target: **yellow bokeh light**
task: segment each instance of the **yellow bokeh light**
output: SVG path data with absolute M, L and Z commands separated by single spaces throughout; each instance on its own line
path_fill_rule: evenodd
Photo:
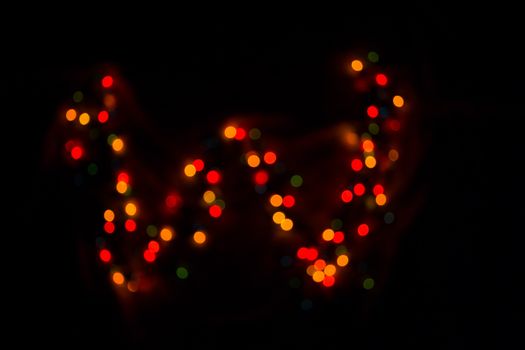
M 118 181 L 117 185 L 116 186 L 116 190 L 121 194 L 125 194 L 128 189 L 128 184 L 124 181 Z
M 259 156 L 253 153 L 252 153 L 248 155 L 247 156 L 247 162 L 250 167 L 255 168 L 260 165 L 260 160 Z
M 394 106 L 400 108 L 404 106 L 404 101 L 403 97 L 397 95 L 393 97 L 393 102 Z
M 187 177 L 193 177 L 196 173 L 196 169 L 194 165 L 192 164 L 187 164 L 184 168 L 184 172 Z
M 329 264 L 325 266 L 324 270 L 324 274 L 327 276 L 331 276 L 335 275 L 337 269 L 335 265 L 331 264 Z
M 200 244 L 198 245 L 205 243 L 206 239 L 207 239 L 206 234 L 202 231 L 196 231 L 193 236 L 193 241 L 194 239 L 195 243 Z
M 173 239 L 174 233 L 172 229 L 167 227 L 164 227 L 160 232 L 160 238 L 165 241 L 170 241 Z
M 111 222 L 114 220 L 115 216 L 113 211 L 109 209 L 107 209 L 104 213 L 104 218 L 106 221 Z
M 120 285 L 124 284 L 125 280 L 124 275 L 122 273 L 118 272 L 114 272 L 112 276 L 112 279 L 115 284 Z
M 394 162 L 398 160 L 399 156 L 399 154 L 397 150 L 393 149 L 391 149 L 388 154 L 389 159 Z
M 75 109 L 69 109 L 68 111 L 67 109 L 66 116 L 65 114 L 67 120 L 70 121 L 74 121 L 76 118 L 77 117 L 77 113 Z
M 132 203 L 133 202 L 128 202 L 125 206 L 125 211 L 127 215 L 132 216 L 136 215 L 137 211 L 137 208 L 136 204 Z
M 82 125 L 87 125 L 90 121 L 90 117 L 88 113 L 82 113 L 79 117 L 79 123 Z
M 348 256 L 343 254 L 344 255 L 340 255 L 337 259 L 337 265 L 341 267 L 348 265 L 349 261 L 349 260 Z
M 335 234 L 333 230 L 331 229 L 325 229 L 322 234 L 322 238 L 326 241 L 329 241 L 333 239 Z
M 313 274 L 312 278 L 314 281 L 319 283 L 323 281 L 325 276 L 324 272 L 320 271 L 315 271 Z
M 363 63 L 359 60 L 356 59 L 351 62 L 351 67 L 354 71 L 358 72 L 363 70 Z
M 119 152 L 121 152 L 124 148 L 124 143 L 122 139 L 117 137 L 117 138 L 114 139 L 111 145 L 114 151 L 118 153 Z
M 277 207 L 281 206 L 283 201 L 282 196 L 278 195 L 279 194 L 275 194 L 270 197 L 270 203 L 273 207 Z
M 233 126 L 227 126 L 224 130 L 224 136 L 228 139 L 233 139 L 236 135 L 236 128 Z
M 203 200 L 208 204 L 210 204 L 214 202 L 216 198 L 216 196 L 214 192 L 210 190 L 207 190 L 203 195 Z
M 273 214 L 272 218 L 275 224 L 281 224 L 286 218 L 284 213 L 279 211 Z
M 375 158 L 376 157 L 371 156 L 367 156 L 365 159 L 365 165 L 369 168 L 373 168 L 375 167 L 377 162 Z
M 313 276 L 313 275 L 317 270 L 314 265 L 310 265 L 308 266 L 306 271 L 309 276 Z
M 381 194 L 377 195 L 375 200 L 377 205 L 382 206 L 386 204 L 387 198 L 385 194 Z
M 293 227 L 293 221 L 291 219 L 287 218 L 283 220 L 280 225 L 281 225 L 281 229 L 285 231 L 290 231 Z

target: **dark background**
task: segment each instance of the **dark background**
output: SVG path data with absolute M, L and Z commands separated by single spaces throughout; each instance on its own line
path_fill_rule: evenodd
M 27 225 L 30 232 L 18 241 L 25 248 L 16 258 L 24 273 L 17 275 L 15 293 L 23 299 L 16 314 L 15 329 L 27 329 L 41 340 L 70 344 L 111 343 L 129 345 L 134 338 L 114 303 L 83 291 L 70 241 L 59 239 L 48 224 L 53 194 L 40 174 L 44 138 L 55 117 L 56 107 L 70 94 L 69 73 L 106 63 L 114 64 L 142 96 L 142 105 L 152 113 L 173 108 L 175 116 L 190 110 L 205 120 L 216 111 L 226 114 L 239 109 L 264 112 L 276 110 L 295 117 L 322 112 L 322 105 L 300 103 L 322 95 L 323 78 L 320 72 L 328 57 L 356 48 L 377 50 L 390 66 L 398 66 L 412 84 L 422 107 L 422 132 L 429 142 L 414 186 L 425 189 L 426 202 L 402 238 L 387 284 L 365 311 L 348 310 L 342 321 L 330 323 L 337 313 L 337 307 L 303 317 L 236 323 L 221 322 L 181 326 L 184 342 L 196 345 L 213 344 L 266 344 L 308 348 L 339 343 L 367 348 L 402 346 L 455 349 L 479 347 L 486 335 L 499 341 L 513 341 L 505 326 L 521 316 L 521 302 L 512 269 L 519 241 L 513 238 L 518 207 L 507 202 L 503 209 L 507 225 L 487 235 L 489 216 L 484 215 L 490 196 L 505 194 L 504 184 L 490 181 L 488 172 L 516 159 L 521 67 L 517 45 L 517 24 L 511 10 L 485 11 L 483 16 L 441 5 L 375 6 L 347 10 L 342 8 L 325 15 L 312 10 L 306 15 L 254 10 L 240 15 L 225 10 L 209 15 L 181 12 L 169 17 L 126 18 L 95 17 L 85 22 L 75 17 L 64 19 L 59 30 L 34 30 L 13 40 L 2 88 L 6 91 L 16 129 L 28 142 L 26 151 L 14 157 L 13 168 L 25 169 L 31 193 L 25 195 L 17 209 L 20 225 Z M 178 346 L 176 333 L 156 322 L 144 327 L 143 346 L 165 342 Z M 159 119 L 167 127 L 181 126 L 189 120 Z M 169 98 L 174 92 L 180 97 L 178 106 L 169 106 Z M 147 85 L 167 87 L 148 94 Z M 494 292 L 504 289 L 504 298 L 496 298 Z M 481 249 L 486 242 L 492 244 L 492 250 Z M 505 20 L 505 25 L 496 25 L 497 20 Z M 508 173 L 509 184 L 516 178 Z M 85 30 L 81 23 L 95 27 Z

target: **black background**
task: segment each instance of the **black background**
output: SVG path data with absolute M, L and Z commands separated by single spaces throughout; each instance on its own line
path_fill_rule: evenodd
M 30 194 L 24 194 L 18 209 L 20 225 L 27 223 L 31 235 L 17 241 L 24 249 L 15 258 L 27 277 L 14 279 L 16 295 L 23 297 L 16 315 L 15 329 L 24 329 L 51 343 L 82 344 L 112 343 L 131 346 L 134 338 L 111 301 L 98 299 L 81 289 L 70 241 L 57 239 L 46 219 L 50 210 L 40 211 L 52 196 L 40 174 L 44 138 L 55 117 L 56 108 L 70 92 L 67 79 L 69 73 L 109 62 L 119 67 L 122 74 L 141 93 L 145 110 L 155 113 L 171 107 L 154 104 L 162 88 L 148 94 L 148 84 L 166 87 L 166 101 L 175 90 L 182 102 L 173 108 L 179 112 L 191 110 L 206 120 L 215 110 L 225 114 L 239 109 L 282 112 L 297 116 L 320 111 L 299 102 L 323 92 L 307 89 L 323 79 L 316 70 L 330 56 L 358 47 L 382 52 L 389 65 L 398 65 L 412 82 L 423 107 L 422 131 L 430 140 L 415 185 L 426 189 L 426 203 L 402 239 L 387 285 L 365 314 L 347 315 L 347 319 L 329 327 L 324 323 L 336 313 L 319 313 L 291 324 L 278 320 L 243 324 L 209 323 L 196 331 L 191 325 L 184 326 L 184 342 L 200 345 L 239 344 L 326 348 L 336 343 L 373 348 L 396 346 L 457 349 L 479 347 L 487 334 L 502 342 L 512 340 L 505 331 L 507 322 L 522 314 L 516 278 L 511 271 L 519 243 L 512 235 L 518 207 L 507 202 L 503 209 L 509 225 L 487 235 L 489 216 L 483 216 L 491 195 L 505 193 L 504 185 L 489 181 L 489 171 L 514 159 L 516 147 L 520 68 L 516 27 L 510 10 L 487 12 L 482 16 L 441 5 L 377 6 L 348 10 L 341 8 L 324 15 L 311 10 L 306 15 L 254 9 L 242 14 L 223 10 L 212 15 L 182 11 L 165 16 L 143 14 L 143 18 L 92 17 L 87 21 L 74 17 L 64 18 L 58 30 L 33 30 L 12 40 L 14 45 L 5 67 L 7 79 L 3 81 L 15 127 L 26 138 L 29 152 L 16 153 L 12 168 L 28 169 Z M 142 346 L 164 342 L 177 347 L 176 332 L 152 326 L 144 328 L 146 339 Z M 188 120 L 160 119 L 161 124 L 172 127 Z M 505 288 L 505 299 L 482 295 Z M 502 322 L 494 326 L 484 319 L 491 313 L 490 320 Z M 480 248 L 489 241 L 492 250 Z M 494 24 L 503 18 L 505 26 Z M 508 182 L 515 178 L 509 171 Z

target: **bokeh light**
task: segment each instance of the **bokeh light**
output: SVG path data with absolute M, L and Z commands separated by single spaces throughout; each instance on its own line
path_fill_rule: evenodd
M 206 234 L 202 231 L 196 231 L 193 236 L 193 238 L 194 242 L 200 245 L 204 244 L 207 239 L 207 238 Z

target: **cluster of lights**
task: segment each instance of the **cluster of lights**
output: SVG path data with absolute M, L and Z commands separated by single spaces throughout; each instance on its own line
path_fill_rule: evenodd
M 339 201 L 342 208 L 351 208 L 361 201 L 368 210 L 387 205 L 389 200 L 384 184 L 367 181 L 371 173 L 385 168 L 384 163 L 392 164 L 399 159 L 399 152 L 392 145 L 380 143 L 376 137 L 384 130 L 395 133 L 401 129 L 399 119 L 390 117 L 396 114 L 391 110 L 405 108 L 405 99 L 399 95 L 388 95 L 386 88 L 393 83 L 383 71 L 372 74 L 371 82 L 383 97 L 364 107 L 363 116 L 367 123 L 366 129 L 359 133 L 354 130 L 347 131 L 344 140 L 352 151 L 344 167 L 352 174 L 352 180 L 342 188 L 338 198 L 332 199 Z M 298 195 L 288 189 L 266 193 L 273 176 L 274 166 L 280 161 L 275 149 L 262 149 L 252 146 L 262 138 L 262 132 L 256 128 L 246 128 L 234 125 L 226 125 L 222 130 L 221 135 L 224 142 L 242 142 L 244 151 L 240 160 L 251 173 L 252 180 L 257 192 L 264 196 L 271 219 L 278 229 L 290 235 L 297 234 L 291 209 L 297 205 Z M 101 230 L 108 236 L 127 234 L 144 236 L 145 247 L 142 251 L 142 258 L 146 264 L 152 264 L 176 236 L 176 230 L 167 224 L 158 226 L 142 223 L 139 199 L 133 198 L 131 175 L 127 170 L 119 169 L 115 173 L 114 189 L 120 199 L 119 205 L 104 210 Z M 344 225 L 340 219 L 334 219 L 333 223 L 320 232 L 318 241 L 298 248 L 295 254 L 298 260 L 305 263 L 306 274 L 315 282 L 328 288 L 333 286 L 342 269 L 350 266 L 349 237 L 360 239 L 372 233 L 376 223 L 369 221 Z M 182 165 L 182 174 L 190 182 L 206 184 L 202 191 L 202 204 L 212 219 L 220 220 L 227 204 L 220 188 L 224 174 L 223 168 L 208 166 L 205 159 L 197 158 Z M 103 90 L 103 107 L 94 113 L 75 108 L 68 109 L 65 113 L 65 120 L 79 129 L 95 128 L 99 125 L 111 124 L 117 104 L 117 99 L 112 91 L 116 80 L 110 75 L 102 77 L 100 84 Z M 122 286 L 133 292 L 140 290 L 140 280 L 130 272 L 118 266 L 109 244 L 105 240 L 99 245 L 98 256 L 100 261 L 108 266 L 111 279 L 116 286 Z M 71 139 L 65 143 L 67 155 L 74 163 L 89 159 L 85 140 Z M 108 133 L 106 137 L 110 152 L 116 157 L 124 157 L 127 147 L 126 134 Z M 349 72 L 356 77 L 366 74 L 367 67 L 379 61 L 377 53 L 369 53 L 368 62 L 358 59 L 350 60 Z M 202 246 L 209 243 L 209 229 L 199 228 L 190 234 L 194 246 Z M 182 204 L 179 193 L 168 193 L 165 198 L 165 207 L 169 210 L 175 210 Z M 303 185 L 303 177 L 297 173 L 289 176 L 289 184 L 294 191 Z M 188 278 L 188 269 L 179 266 L 176 273 L 180 279 Z M 385 224 L 393 221 L 393 214 L 387 213 L 384 217 Z M 74 94 L 74 102 L 82 101 L 83 94 L 79 92 Z M 369 278 L 366 283 L 369 289 L 373 287 L 373 281 Z M 95 174 L 98 166 L 91 162 L 90 166 Z

